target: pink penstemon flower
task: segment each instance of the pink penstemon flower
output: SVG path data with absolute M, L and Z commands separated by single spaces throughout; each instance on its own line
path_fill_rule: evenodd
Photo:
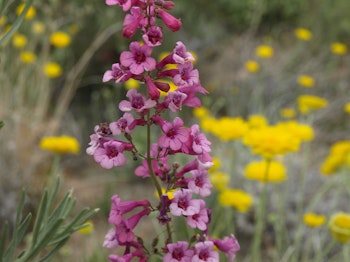
M 122 51 L 118 61 L 105 71 L 102 81 L 124 82 L 131 78 L 141 83 L 144 88 L 129 90 L 126 95 L 127 99 L 119 102 L 118 109 L 124 113 L 119 119 L 95 126 L 86 150 L 103 168 L 108 169 L 124 165 L 127 160 L 126 150 L 138 164 L 134 171 L 135 176 L 145 179 L 151 178 L 156 188 L 159 199 L 158 203 L 152 203 L 148 200 L 136 200 L 122 201 L 119 195 L 113 195 L 108 221 L 113 227 L 106 235 L 103 246 L 110 249 L 124 248 L 123 255 L 112 254 L 108 257 L 110 262 L 147 261 L 155 254 L 162 255 L 164 262 L 190 262 L 219 261 L 219 256 L 214 246 L 232 261 L 240 247 L 234 235 L 220 239 L 211 239 L 208 225 L 211 221 L 212 209 L 208 208 L 204 198 L 210 195 L 212 186 L 208 177 L 208 169 L 212 166 L 211 143 L 201 131 L 198 124 L 188 127 L 182 118 L 177 116 L 168 121 L 165 116 L 171 117 L 170 113 L 179 112 L 185 107 L 201 107 L 200 95 L 208 94 L 200 83 L 199 72 L 193 65 L 194 58 L 183 42 L 177 41 L 172 51 L 164 58 L 158 61 L 152 56 L 153 49 L 162 45 L 165 31 L 164 25 L 173 32 L 180 30 L 182 21 L 169 13 L 174 7 L 173 1 L 117 0 L 105 0 L 106 4 L 120 6 L 126 14 L 123 23 L 122 35 L 129 39 L 139 32 L 143 42 L 132 41 L 129 46 L 129 50 Z M 145 247 L 142 239 L 135 234 L 135 230 L 145 216 L 155 212 L 160 226 L 165 227 L 166 241 L 151 249 Z M 170 226 L 174 217 L 181 216 L 185 218 L 185 225 L 199 232 L 191 241 L 181 240 L 173 242 L 173 231 Z M 140 132 L 146 135 L 145 143 L 134 143 L 134 132 Z M 173 160 L 179 155 L 186 155 L 189 159 L 184 165 Z M 170 91 L 169 79 L 177 86 L 175 91 Z M 165 186 L 165 192 L 173 191 L 173 197 L 163 192 L 161 186 Z M 168 65 L 175 65 L 170 70 Z M 159 132 L 151 133 L 157 128 Z M 163 91 L 162 97 L 159 91 Z

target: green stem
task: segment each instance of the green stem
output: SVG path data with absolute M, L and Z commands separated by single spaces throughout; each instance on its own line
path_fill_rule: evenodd
M 271 160 L 270 159 L 266 159 L 266 169 L 264 175 L 264 179 L 262 191 L 260 196 L 260 200 L 257 212 L 256 219 L 256 228 L 253 240 L 252 252 L 253 260 L 255 262 L 257 262 L 261 260 L 261 246 L 263 231 L 265 223 L 265 216 L 267 201 L 267 195 L 268 191 L 267 189 L 268 173 Z
M 334 239 L 333 239 L 324 250 L 323 252 L 319 252 L 315 259 L 314 258 L 314 262 L 318 262 L 322 261 L 322 259 L 326 258 L 326 257 L 331 251 L 337 243 Z
M 160 200 L 162 196 L 162 190 L 159 182 L 155 174 L 152 166 L 151 149 L 151 129 L 150 118 L 150 114 L 148 111 L 147 118 L 147 162 L 148 168 L 150 172 L 151 178 L 156 188 L 159 198 Z M 171 230 L 170 225 L 169 223 L 166 224 L 168 236 L 168 241 L 172 242 L 172 234 Z
M 342 261 L 350 261 L 349 249 L 348 245 L 344 244 L 342 250 L 344 260 Z
M 61 159 L 61 155 L 59 154 L 55 154 L 54 157 L 50 172 L 49 173 L 47 184 L 47 188 L 50 190 L 52 189 L 55 183 L 56 175 L 57 174 L 58 174 L 60 159 Z

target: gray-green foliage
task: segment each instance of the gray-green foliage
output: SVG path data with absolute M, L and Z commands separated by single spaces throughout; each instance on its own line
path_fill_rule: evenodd
M 77 212 L 74 209 L 76 201 L 72 196 L 72 191 L 68 191 L 62 199 L 58 202 L 59 179 L 57 179 L 54 187 L 50 190 L 45 189 L 41 199 L 39 208 L 35 219 L 33 228 L 31 232 L 27 232 L 33 218 L 30 212 L 24 219 L 22 216 L 25 200 L 25 192 L 23 191 L 17 211 L 15 223 L 11 235 L 9 233 L 9 224 L 5 223 L 3 227 L 0 242 L 0 262 L 7 262 L 11 261 L 20 262 L 33 261 L 34 258 L 40 262 L 48 261 L 68 240 L 74 232 L 84 227 L 84 223 L 88 221 L 93 215 L 97 213 L 97 209 L 91 210 L 88 208 L 84 208 Z M 29 241 L 22 250 L 18 247 L 25 242 L 24 239 L 29 237 Z M 7 240 L 9 237 L 9 243 Z

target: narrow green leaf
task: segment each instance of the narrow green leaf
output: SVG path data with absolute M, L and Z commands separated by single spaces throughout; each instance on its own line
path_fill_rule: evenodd
M 61 242 L 56 245 L 47 255 L 39 260 L 39 262 L 45 262 L 49 261 L 50 258 L 56 253 L 66 244 L 70 237 L 70 235 L 65 238 L 61 240 Z
M 0 240 L 0 262 L 7 262 L 4 260 L 5 248 L 7 237 L 9 229 L 9 226 L 8 221 L 4 221 L 6 222 L 3 224 L 2 232 Z
M 49 225 L 56 222 L 54 221 L 58 220 L 56 219 L 62 218 L 62 213 L 65 212 L 63 211 L 69 207 L 70 206 L 68 206 L 71 199 L 71 192 L 68 192 L 64 197 L 58 204 L 51 215 L 50 214 L 48 218 L 48 222 L 47 224 Z
M 35 220 L 34 229 L 33 227 L 33 232 L 32 245 L 36 245 L 39 235 L 41 226 L 42 226 L 42 222 L 44 218 L 45 213 L 46 213 L 48 197 L 48 193 L 47 190 L 45 190 L 41 199 L 37 216 Z
M 18 228 L 17 232 L 18 230 L 17 236 L 18 234 L 18 240 L 19 242 L 22 241 L 22 240 L 27 232 L 28 227 L 31 221 L 32 215 L 33 214 L 29 213 Z
M 20 16 L 16 19 L 11 28 L 0 40 L 0 46 L 1 46 L 16 32 L 23 21 L 26 14 L 30 7 L 32 3 L 32 0 L 29 0 L 25 6 L 23 10 L 23 11 Z

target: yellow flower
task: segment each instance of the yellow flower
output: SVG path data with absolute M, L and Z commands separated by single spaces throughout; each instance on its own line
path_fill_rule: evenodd
M 256 48 L 256 52 L 257 56 L 258 56 L 262 58 L 269 58 L 273 56 L 274 52 L 273 48 L 271 46 L 267 45 L 261 45 Z
M 31 29 L 34 34 L 39 35 L 43 34 L 45 30 L 45 26 L 42 22 L 36 21 L 32 24 L 32 28 Z
M 296 116 L 296 112 L 295 109 L 291 108 L 282 108 L 279 113 L 280 113 L 281 117 L 286 118 L 294 118 Z
M 28 41 L 26 36 L 22 34 L 18 33 L 17 33 L 13 35 L 12 44 L 17 48 L 22 48 L 27 45 L 27 43 Z
M 218 197 L 218 200 L 221 205 L 224 206 L 234 207 L 236 209 L 240 212 L 244 213 L 248 211 L 251 207 L 253 203 L 253 199 L 251 195 L 247 193 L 242 190 L 237 189 L 226 189 L 222 191 L 221 191 Z
M 268 161 L 262 160 L 264 161 L 255 161 L 248 164 L 245 169 L 245 178 L 253 180 L 257 180 L 261 182 L 267 182 L 278 183 L 283 181 L 287 178 L 286 174 L 286 170 L 284 166 L 280 162 L 274 161 Z
M 39 147 L 44 150 L 48 150 L 53 152 L 62 154 L 71 153 L 77 154 L 79 151 L 79 147 L 80 149 L 79 143 L 74 137 L 66 136 L 62 135 L 64 136 L 47 137 L 43 137 L 40 142 Z
M 334 42 L 336 43 L 332 43 L 330 49 L 331 47 L 331 51 L 335 54 L 340 55 L 345 55 L 347 52 L 347 46 L 345 44 L 338 42 Z
M 221 172 L 213 172 L 215 173 L 210 173 L 209 178 L 213 186 L 216 190 L 221 191 L 225 190 L 227 188 L 230 181 L 230 177 L 228 174 Z
M 301 141 L 309 141 L 313 140 L 314 136 L 314 132 L 311 126 L 304 124 L 299 123 L 296 121 L 287 121 L 285 122 L 281 122 L 277 123 L 277 126 L 286 132 L 288 132 Z
M 297 80 L 297 83 L 302 86 L 306 88 L 310 88 L 314 87 L 315 83 L 315 79 L 312 77 L 308 75 L 300 75 Z
M 260 67 L 258 63 L 256 61 L 252 60 L 248 60 L 245 64 L 245 69 L 249 72 L 253 73 L 259 71 Z
M 337 170 L 341 167 L 345 165 L 347 165 L 348 158 L 350 155 L 350 141 L 338 141 L 331 146 L 330 151 L 328 155 L 323 163 L 321 167 L 321 174 L 326 175 L 330 175 L 336 173 Z
M 126 89 L 130 90 L 129 89 L 139 88 L 140 86 L 140 82 L 132 78 L 128 79 L 125 83 L 125 85 Z
M 66 32 L 60 31 L 58 31 L 51 34 L 50 39 L 50 43 L 54 46 L 58 48 L 63 48 L 67 46 L 71 43 L 71 37 Z
M 305 215 L 304 213 L 303 219 L 304 223 L 308 226 L 313 228 L 322 226 L 326 221 L 326 217 L 324 215 L 320 215 L 313 213 L 306 213 Z
M 160 95 L 162 96 L 166 96 L 168 93 L 169 92 L 171 92 L 175 91 L 178 87 L 172 82 L 174 81 L 162 80 L 158 82 L 163 82 L 168 84 L 170 88 L 169 89 L 168 92 L 166 92 L 165 92 L 161 90 L 158 91 L 160 91 Z
M 161 190 L 163 195 L 165 194 L 167 195 L 169 200 L 172 200 L 174 197 L 174 191 L 175 193 L 176 189 L 174 189 L 166 191 L 166 189 L 165 188 L 161 188 Z M 154 192 L 156 193 L 154 193 L 157 199 L 159 199 L 159 195 L 157 191 Z
M 312 36 L 312 32 L 307 29 L 303 28 L 296 28 L 294 32 L 296 37 L 301 40 L 303 41 L 307 41 L 311 40 L 313 35 Z
M 26 64 L 30 64 L 34 62 L 35 62 L 37 57 L 36 56 L 33 52 L 28 51 L 24 51 L 20 53 L 20 58 L 22 62 Z
M 204 107 L 197 107 L 193 109 L 193 113 L 196 118 L 201 119 L 205 117 L 209 116 L 209 114 L 210 114 L 208 109 Z
M 28 20 L 29 20 L 35 17 L 36 13 L 36 9 L 34 7 L 30 6 L 25 16 L 25 19 Z M 25 7 L 25 4 L 22 4 L 18 6 L 16 10 L 16 13 L 18 16 L 21 15 Z
M 329 221 L 329 222 L 328 226 L 334 239 L 335 239 L 343 244 L 345 244 L 350 238 L 350 214 L 342 212 L 338 212 L 338 213 L 332 215 Z
M 78 230 L 78 234 L 79 233 L 83 235 L 89 235 L 93 232 L 94 226 L 92 222 L 93 221 L 88 221 L 82 225 L 84 226 L 84 227 Z
M 228 117 L 222 117 L 217 121 L 215 125 L 211 127 L 211 132 L 216 136 L 222 140 L 224 141 L 233 140 L 240 138 L 248 131 L 248 125 L 242 118 L 238 117 L 234 118 Z
M 344 107 L 344 111 L 349 114 L 350 114 L 350 102 L 349 102 L 345 104 Z
M 295 152 L 299 150 L 300 144 L 301 141 L 291 133 L 278 126 L 267 126 L 257 129 L 251 129 L 243 138 L 243 143 L 251 148 L 252 152 L 255 154 L 261 155 L 265 158 L 272 158 L 277 155 L 282 155 L 291 152 Z
M 44 69 L 44 73 L 50 78 L 55 78 L 59 77 L 62 73 L 62 69 L 60 65 L 57 63 L 53 62 L 49 62 L 45 64 Z
M 266 126 L 268 123 L 267 119 L 262 115 L 254 114 L 256 115 L 250 115 L 247 122 L 250 128 L 258 128 Z
M 212 133 L 215 128 L 215 124 L 216 126 L 218 122 L 214 117 L 208 116 L 209 117 L 205 117 L 201 119 L 200 123 L 201 129 L 202 129 L 207 132 L 211 132 Z
M 304 114 L 308 114 L 312 111 L 316 110 L 321 109 L 327 106 L 328 102 L 326 99 L 317 96 L 309 95 L 300 95 L 297 100 L 298 104 L 299 111 Z

